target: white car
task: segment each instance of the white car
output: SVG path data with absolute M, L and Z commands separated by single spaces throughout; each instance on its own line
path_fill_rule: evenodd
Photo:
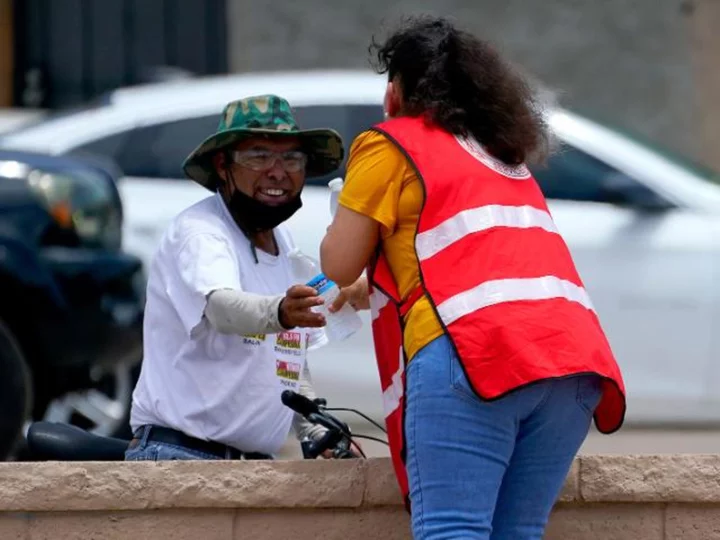
M 0 108 L 0 134 L 10 132 L 28 124 L 32 122 L 36 122 L 46 114 L 46 111 L 38 109 L 8 108 Z
M 688 166 L 635 140 L 561 108 L 551 108 L 548 122 L 564 147 L 545 167 L 532 169 L 546 194 L 557 226 L 568 243 L 623 370 L 629 395 L 627 422 L 712 422 L 720 420 L 720 361 L 720 334 L 713 333 L 720 321 L 720 187 L 711 181 L 712 173 Z M 112 156 L 126 173 L 119 186 L 126 213 L 126 248 L 149 262 L 168 222 L 184 208 L 210 193 L 183 176 L 180 166 L 187 154 L 215 129 L 224 103 L 248 95 L 276 93 L 290 100 L 302 128 L 331 126 L 343 135 L 347 148 L 356 134 L 381 119 L 385 77 L 362 71 L 314 71 L 236 75 L 179 81 L 117 90 L 87 109 L 49 119 L 1 138 L 0 146 L 63 153 L 85 151 Z M 381 397 L 367 314 L 363 314 L 364 328 L 346 342 L 332 345 L 309 358 L 318 392 L 336 406 L 354 407 L 377 419 L 382 419 Z M 316 257 L 319 243 L 330 220 L 327 178 L 309 182 L 303 194 L 304 206 L 289 222 L 299 248 Z

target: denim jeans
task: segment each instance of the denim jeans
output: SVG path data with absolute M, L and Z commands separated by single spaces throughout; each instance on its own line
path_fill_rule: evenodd
M 601 381 L 599 377 L 588 375 L 539 382 L 513 392 L 495 401 L 483 401 L 475 396 L 447 337 L 441 336 L 419 351 L 409 364 L 406 373 L 407 395 L 405 430 L 407 449 L 406 463 L 409 483 L 414 538 L 426 540 L 447 539 L 542 540 L 549 515 L 563 485 L 574 457 L 588 433 L 593 413 L 601 397 Z
M 125 451 L 125 461 L 154 461 L 177 460 L 218 460 L 223 459 L 218 456 L 172 444 L 146 440 L 150 430 L 139 430 L 142 434 L 138 445 Z

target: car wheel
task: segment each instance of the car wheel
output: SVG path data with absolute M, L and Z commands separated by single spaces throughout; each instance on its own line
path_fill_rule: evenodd
M 20 348 L 9 328 L 0 319 L 0 461 L 4 461 L 13 456 L 19 444 L 22 440 L 24 422 L 32 410 L 32 381 L 30 371 Z
M 52 422 L 69 423 L 99 435 L 129 439 L 131 435 L 129 424 L 129 416 L 132 398 L 132 394 L 139 371 L 139 362 L 118 364 L 109 370 L 95 373 L 96 383 L 92 389 L 68 393 L 51 401 L 46 409 L 43 419 Z

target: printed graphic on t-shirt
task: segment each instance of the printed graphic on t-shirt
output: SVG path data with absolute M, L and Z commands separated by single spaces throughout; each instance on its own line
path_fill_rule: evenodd
M 297 363 L 280 360 L 276 360 L 276 371 L 282 385 L 293 388 L 296 386 L 300 378 L 301 364 Z
M 247 334 L 243 336 L 243 344 L 259 345 L 260 343 L 264 342 L 266 338 L 266 334 Z
M 303 354 L 302 349 L 302 334 L 298 332 L 282 332 L 277 335 L 275 349 L 276 351 L 297 356 L 301 356 Z

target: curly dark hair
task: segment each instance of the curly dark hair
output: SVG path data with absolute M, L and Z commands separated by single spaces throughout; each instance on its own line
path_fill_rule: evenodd
M 403 102 L 403 114 L 414 116 L 426 115 L 432 123 L 454 134 L 464 136 L 471 135 L 494 156 L 510 166 L 532 161 L 542 162 L 549 145 L 546 127 L 541 110 L 528 83 L 505 62 L 493 46 L 468 32 L 457 28 L 448 19 L 429 16 L 407 17 L 383 44 L 378 44 L 373 36 L 369 51 L 378 61 L 372 63 L 378 73 L 388 73 L 388 80 L 398 80 Z

